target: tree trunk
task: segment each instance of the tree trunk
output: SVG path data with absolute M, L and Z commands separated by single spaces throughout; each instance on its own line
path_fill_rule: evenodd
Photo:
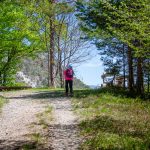
M 137 59 L 137 93 L 140 95 L 142 95 L 144 92 L 143 80 L 143 76 L 142 63 L 142 59 L 143 58 L 139 57 Z
M 64 86 L 63 80 L 63 76 L 62 67 L 60 63 L 59 67 L 59 71 L 60 81 L 60 87 L 63 88 Z
M 148 75 L 147 79 L 148 77 L 147 86 L 147 91 L 149 94 L 150 90 L 149 92 L 150 88 L 150 60 L 148 60 Z
M 62 89 L 64 85 L 63 84 L 63 75 L 62 62 L 61 64 L 62 60 L 62 53 L 60 49 L 59 50 L 59 72 L 60 82 L 60 86 Z
M 126 71 L 125 73 L 126 69 L 125 71 L 126 67 L 125 56 L 125 45 L 123 43 L 123 87 L 125 90 L 126 77 Z
M 62 62 L 62 51 L 60 45 L 60 39 L 62 30 L 62 26 L 65 18 L 63 17 L 60 24 L 59 29 L 58 36 L 57 41 L 58 39 L 58 69 L 60 82 L 60 86 L 62 89 L 64 84 L 63 79 L 63 75 Z
M 6 86 L 7 77 L 6 73 L 7 74 L 5 70 L 3 76 L 3 81 L 2 85 L 5 86 Z
M 49 67 L 50 75 L 50 83 L 49 83 L 51 87 L 54 87 L 54 29 L 53 25 L 54 27 L 53 23 L 53 19 L 50 19 L 50 45 L 49 60 L 49 65 L 50 69 Z
M 0 71 L 0 85 L 2 85 L 2 73 Z
M 62 62 L 61 64 L 62 60 L 62 53 L 60 49 L 59 41 L 59 37 L 58 39 L 58 70 L 60 82 L 60 87 L 63 88 L 63 80 L 62 67 Z
M 148 70 L 148 78 L 147 89 L 148 87 L 147 91 L 149 94 L 150 86 L 150 74 Z
M 128 79 L 128 87 L 130 92 L 133 92 L 134 88 L 133 90 L 134 85 L 134 81 L 133 70 L 133 63 L 132 50 L 129 46 L 128 49 L 128 68 L 129 72 Z
M 50 51 L 48 51 L 48 87 L 50 87 Z
M 54 21 L 55 19 L 53 14 L 50 18 L 50 43 L 49 58 L 49 68 L 50 76 L 49 74 L 50 78 L 49 85 L 50 87 L 54 87 L 55 86 L 54 83 L 54 31 L 55 33 L 54 29 L 55 31 L 54 26 Z M 55 3 L 55 0 L 50 0 L 51 5 L 52 4 Z

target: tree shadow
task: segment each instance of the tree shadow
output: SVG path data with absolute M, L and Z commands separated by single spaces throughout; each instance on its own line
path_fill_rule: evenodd
M 0 140 L 0 150 L 53 150 L 53 148 L 49 147 L 50 148 L 45 148 L 45 146 L 41 144 L 36 143 L 38 142 L 31 141 L 15 140 Z
M 90 96 L 88 95 L 97 96 L 100 94 L 103 94 L 108 93 L 114 96 L 124 97 L 129 98 L 138 98 L 136 97 L 140 98 L 139 97 L 143 100 L 150 100 L 150 93 L 146 93 L 146 91 L 144 95 L 140 96 L 138 95 L 140 94 L 136 93 L 136 91 L 131 92 L 130 93 L 128 89 L 125 89 L 121 87 L 117 87 L 116 86 L 112 87 L 105 87 L 97 89 L 92 89 L 80 90 L 76 90 L 74 96 L 74 97 L 79 98 L 84 98 Z
M 120 87 L 104 87 L 106 88 L 94 89 L 78 90 L 75 91 L 74 97 L 77 98 L 85 98 L 89 96 L 90 95 L 94 96 L 98 96 L 99 94 L 103 94 L 107 93 L 111 94 L 115 96 L 130 97 L 135 98 L 136 96 L 133 92 L 132 95 L 126 90 Z
M 128 136 L 137 137 L 141 139 L 144 139 L 145 138 L 145 134 L 144 132 L 139 129 L 141 129 L 137 124 L 132 122 L 129 120 L 116 120 L 108 116 L 99 116 L 99 117 L 89 120 L 82 121 L 80 125 L 81 130 L 83 128 L 91 128 L 91 131 L 97 133 L 97 131 L 107 132 L 108 133 L 117 134 L 121 136 L 124 135 Z M 134 130 L 131 130 L 132 129 Z
M 83 98 L 85 98 L 89 96 L 90 95 L 95 96 L 99 96 L 99 94 L 102 94 L 109 93 L 116 96 L 120 96 L 120 95 L 125 97 L 129 97 L 128 96 L 127 92 L 122 89 L 123 88 L 119 88 L 113 87 L 115 88 L 108 88 L 94 89 L 90 89 L 78 90 L 74 90 L 74 97 L 78 99 Z M 57 98 L 61 98 L 65 97 L 65 92 L 62 90 L 56 91 L 58 90 L 54 91 L 49 91 L 45 90 L 47 91 L 41 91 L 33 92 L 32 94 L 28 94 L 23 96 L 13 97 L 9 97 L 9 99 L 29 99 L 27 98 L 34 99 L 48 99 Z
M 89 135 L 91 141 L 94 141 L 92 144 L 97 140 L 97 141 L 103 137 L 98 137 L 100 136 L 107 135 L 108 139 L 109 137 L 109 135 L 115 135 L 120 138 L 120 143 L 123 138 L 127 138 L 136 140 L 135 141 L 138 139 L 145 145 L 149 148 L 150 148 L 150 144 L 148 134 L 149 131 L 146 131 L 144 128 L 142 129 L 135 123 L 129 120 L 116 120 L 108 116 L 97 116 L 99 117 L 90 120 L 86 120 L 81 122 L 79 126 L 79 127 L 83 133 L 86 133 L 86 135 Z M 129 145 L 125 145 L 128 147 L 129 146 L 130 148 L 131 144 L 129 141 Z M 122 149 L 121 147 L 117 148 L 116 146 L 114 149 Z M 100 149 L 104 149 L 103 148 L 102 146 Z M 111 147 L 111 150 L 114 148 L 112 147 Z M 133 142 L 133 146 L 135 146 L 134 144 Z M 91 146 L 89 143 L 89 147 Z M 104 148 L 105 150 L 107 150 L 107 147 L 106 149 Z
M 22 96 L 13 97 L 9 97 L 9 99 L 20 99 L 18 100 L 23 99 L 21 100 L 26 99 L 37 99 L 38 100 L 43 99 L 41 100 L 47 99 L 45 100 L 49 99 L 54 100 L 56 98 L 64 98 L 65 96 L 64 92 L 62 91 L 43 91 L 39 92 L 35 92 L 31 94 L 29 94 Z

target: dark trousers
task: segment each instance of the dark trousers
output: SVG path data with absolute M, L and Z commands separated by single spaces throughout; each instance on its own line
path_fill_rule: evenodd
M 65 80 L 65 90 L 67 95 L 70 88 L 70 92 L 72 95 L 73 91 L 73 81 L 71 80 Z

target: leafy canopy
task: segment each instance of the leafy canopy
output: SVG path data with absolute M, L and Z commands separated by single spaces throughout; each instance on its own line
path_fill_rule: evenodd
M 146 54 L 146 57 L 149 52 L 150 42 L 150 35 L 149 37 L 150 29 L 149 27 L 150 23 L 150 5 L 149 0 L 123 0 L 125 1 L 119 0 L 93 0 L 87 1 L 79 0 L 76 4 L 78 13 L 77 14 L 78 17 L 80 21 L 81 28 L 86 34 L 88 38 L 95 39 L 104 39 L 109 37 L 113 37 L 118 39 L 124 43 L 131 47 L 135 50 L 137 55 L 142 55 Z

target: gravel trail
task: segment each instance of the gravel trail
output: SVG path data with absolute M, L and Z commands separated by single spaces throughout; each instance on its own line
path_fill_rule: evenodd
M 35 149 L 44 150 L 77 150 L 81 139 L 79 138 L 77 125 L 78 123 L 78 118 L 74 114 L 71 105 L 70 99 L 68 98 L 62 97 L 59 93 L 43 91 L 39 92 L 40 91 L 32 92 L 34 91 L 23 90 L 25 91 L 8 92 L 1 94 L 10 101 L 4 106 L 0 115 L 0 150 L 22 150 L 22 146 L 26 144 L 30 145 L 34 144 L 29 135 L 36 133 L 40 133 L 43 135 L 45 135 L 48 143 L 45 144 L 44 148 L 36 147 Z M 53 120 L 49 122 L 47 133 L 45 133 L 45 130 L 38 124 L 39 118 L 37 118 L 37 114 L 44 112 L 47 105 L 51 105 L 53 108 Z M 32 124 L 35 127 L 31 127 Z M 34 149 L 34 145 L 33 148 Z
M 19 91 L 15 92 L 7 92 L 0 94 L 9 100 L 9 102 L 3 107 L 2 112 L 0 115 L 0 150 L 10 150 L 21 149 L 22 146 L 26 144 L 30 145 L 34 142 L 30 140 L 30 135 L 35 133 L 38 132 L 39 129 L 41 133 L 42 131 L 40 126 L 36 126 L 36 130 L 32 127 L 31 129 L 31 125 L 36 123 L 37 121 L 38 123 L 38 118 L 35 116 L 40 113 L 41 113 L 45 110 L 46 104 L 39 101 L 34 100 L 28 95 L 32 95 L 34 93 L 27 91 Z M 25 97 L 28 96 L 30 97 Z
M 77 150 L 79 146 L 79 144 L 81 140 L 79 137 L 78 129 L 77 125 L 78 123 L 78 119 L 74 114 L 72 109 L 70 100 L 65 98 L 63 99 L 62 97 L 62 99 L 54 101 L 51 103 L 54 109 L 54 118 L 55 118 L 51 125 L 51 128 L 49 129 L 49 133 L 54 133 L 51 135 L 53 143 L 53 148 L 56 150 Z

